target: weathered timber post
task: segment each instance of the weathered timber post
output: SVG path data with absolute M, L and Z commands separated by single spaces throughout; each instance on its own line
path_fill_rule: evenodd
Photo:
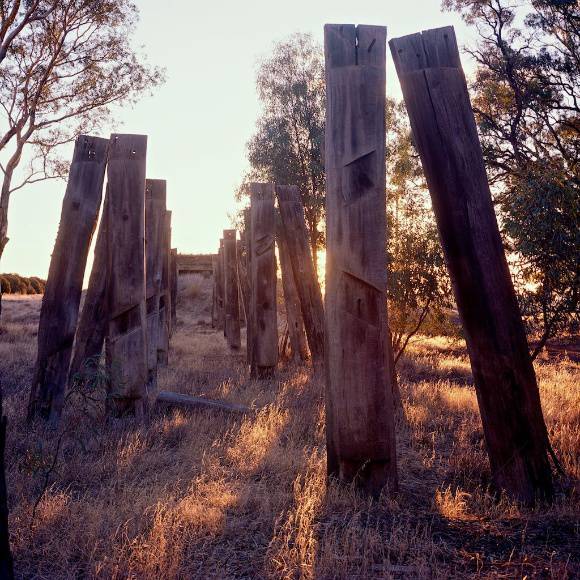
M 82 287 L 88 254 L 100 207 L 107 156 L 108 140 L 81 135 L 77 138 L 62 207 L 60 224 L 51 260 L 45 292 L 42 303 L 38 332 L 38 355 L 28 408 L 28 421 L 33 420 L 37 416 L 47 419 L 54 425 L 59 421 L 62 411 L 81 297 Z
M 494 483 L 514 497 L 530 504 L 538 496 L 552 496 L 552 479 L 548 456 L 549 444 L 535 375 L 519 310 L 494 211 L 480 145 L 453 28 L 446 27 L 391 40 L 390 45 L 410 119 L 416 146 L 420 155 L 431 196 L 442 243 L 466 337 Z
M 304 361 L 308 359 L 308 347 L 301 307 L 293 270 L 289 253 L 289 245 L 281 221 L 279 221 L 277 231 L 277 242 L 281 273 L 290 345 L 293 359 Z
M 145 188 L 147 136 L 115 134 L 111 138 L 107 175 L 109 191 L 108 212 L 109 298 L 109 319 L 106 348 L 110 383 L 109 408 L 113 414 L 134 413 L 139 419 L 143 419 L 148 409 L 148 386 L 146 302 L 145 249 Z
M 164 366 L 168 365 L 169 351 L 169 340 L 171 328 L 171 307 L 170 278 L 170 244 L 171 220 L 172 212 L 166 210 L 164 216 L 163 226 L 161 238 L 162 266 L 162 273 L 160 293 L 159 310 L 158 349 L 158 364 Z
M 99 364 L 108 325 L 109 314 L 108 291 L 108 186 L 107 186 L 94 253 L 93 264 L 85 297 L 75 336 L 73 356 L 69 371 L 68 380 L 69 389 L 74 387 L 77 382 L 82 384 L 93 375 Z
M 218 263 L 218 259 L 217 255 L 212 255 L 212 278 L 213 282 L 212 291 L 212 301 L 211 318 L 211 322 L 212 328 L 216 328 L 217 324 L 217 316 L 218 312 L 217 307 L 217 289 Z
M 163 230 L 165 226 L 166 196 L 166 181 L 157 179 L 146 179 L 145 231 L 146 265 L 146 299 L 148 350 L 149 391 L 156 391 L 157 385 L 158 352 L 159 346 L 159 317 L 161 288 L 163 264 Z
M 279 206 L 282 226 L 298 295 L 310 352 L 314 363 L 322 363 L 324 359 L 324 311 L 321 291 L 310 248 L 308 233 L 304 216 L 304 211 L 298 188 L 293 186 L 276 185 Z
M 172 333 L 177 321 L 177 314 L 176 316 L 177 308 L 178 284 L 177 253 L 177 248 L 171 248 L 170 265 L 171 269 L 170 276 L 171 286 L 170 290 L 171 294 L 171 323 Z
M 251 232 L 251 206 L 244 210 L 245 255 L 245 284 L 244 286 L 245 292 L 243 292 L 246 324 L 246 360 L 247 364 L 250 369 L 250 375 L 254 377 L 256 370 L 253 365 L 253 355 L 252 348 L 254 340 L 253 335 L 255 334 L 254 327 L 254 322 L 252 316 L 251 298 L 252 294 L 251 286 L 252 282 L 251 257 L 252 253 L 251 248 L 252 237 Z
M 225 302 L 224 287 L 224 260 L 223 256 L 224 250 L 223 248 L 224 244 L 224 240 L 220 238 L 220 243 L 217 256 L 217 278 L 216 282 L 217 298 L 217 327 L 223 331 L 225 337 L 225 311 L 224 306 Z
M 7 419 L 3 413 L 3 397 L 2 386 L 0 382 L 0 579 L 5 580 L 14 580 L 13 558 L 10 547 L 9 520 L 8 498 L 5 471 L 5 457 L 7 426 Z
M 386 305 L 385 84 L 386 28 L 378 26 L 325 25 L 326 92 L 327 96 L 326 127 L 327 238 L 325 320 L 327 465 L 329 474 L 347 482 L 354 480 L 360 489 L 376 497 L 387 484 L 390 491 L 397 489 L 397 476 L 393 402 L 390 382 L 388 324 Z
M 229 348 L 239 349 L 241 345 L 240 332 L 240 321 L 239 317 L 240 311 L 238 288 L 237 261 L 237 249 L 236 230 L 223 230 L 224 248 L 224 266 L 225 274 L 224 278 L 225 314 L 225 334 Z
M 251 276 L 251 289 L 250 306 L 252 325 L 251 338 L 252 342 L 251 351 L 252 356 L 251 373 L 255 378 L 269 378 L 274 374 L 278 359 L 278 343 L 276 285 L 275 229 L 274 183 L 250 183 L 251 199 L 251 240 L 250 244 L 251 254 L 250 264 Z

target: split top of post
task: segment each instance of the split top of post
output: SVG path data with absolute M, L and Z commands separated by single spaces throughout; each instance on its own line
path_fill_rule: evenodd
M 326 66 L 332 68 L 362 65 L 371 66 L 375 65 L 384 67 L 386 48 L 386 26 L 343 24 L 326 24 L 324 28 L 325 38 L 325 44 Z
M 160 179 L 153 179 L 147 178 L 146 183 L 146 197 L 150 198 L 153 200 L 161 202 L 164 204 L 166 203 L 166 180 Z

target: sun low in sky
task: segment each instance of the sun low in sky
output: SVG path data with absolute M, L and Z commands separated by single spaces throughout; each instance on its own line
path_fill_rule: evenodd
M 151 64 L 166 67 L 167 83 L 133 107 L 114 109 L 116 122 L 109 131 L 148 134 L 147 177 L 166 179 L 168 183 L 168 208 L 173 211 L 173 246 L 186 253 L 215 252 L 223 229 L 230 226 L 230 217 L 236 210 L 234 192 L 248 166 L 246 158 L 246 143 L 252 134 L 259 109 L 255 85 L 257 61 L 271 52 L 274 43 L 296 32 L 308 32 L 322 43 L 324 23 L 386 24 L 389 38 L 450 24 L 455 26 L 459 42 L 463 44 L 469 40 L 467 30 L 455 13 L 442 13 L 439 0 L 412 0 L 404 3 L 372 0 L 359 4 L 344 0 L 296 0 L 291 3 L 261 0 L 245 2 L 206 2 L 182 0 L 138 0 L 141 15 L 135 38 Z M 11 199 L 9 233 L 10 241 L 3 256 L 0 271 L 46 277 L 59 220 L 62 200 L 66 184 L 60 180 L 33 185 L 14 193 Z M 387 93 L 396 96 L 401 95 L 391 60 L 387 65 Z M 72 146 L 62 154 L 70 159 Z

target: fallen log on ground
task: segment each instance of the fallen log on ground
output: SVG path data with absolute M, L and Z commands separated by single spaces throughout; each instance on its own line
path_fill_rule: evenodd
M 190 408 L 210 409 L 214 410 L 240 414 L 247 414 L 253 410 L 245 406 L 219 401 L 178 393 L 166 391 L 160 391 L 157 396 L 156 403 L 163 405 Z

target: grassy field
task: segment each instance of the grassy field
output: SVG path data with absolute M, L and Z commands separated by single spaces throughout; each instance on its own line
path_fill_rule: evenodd
M 488 493 L 489 471 L 465 346 L 442 338 L 418 338 L 400 364 L 400 383 L 404 408 L 397 425 L 400 493 L 376 502 L 365 500 L 350 489 L 325 482 L 323 384 L 305 368 L 287 365 L 273 382 L 249 381 L 243 355 L 229 352 L 221 334 L 209 326 L 210 288 L 207 282 L 181 288 L 176 332 L 173 337 L 170 366 L 160 373 L 160 388 L 251 405 L 257 412 L 244 418 L 207 412 L 155 414 L 146 428 L 128 421 L 104 422 L 97 389 L 90 399 L 75 395 L 69 399 L 61 432 L 26 427 L 24 416 L 35 355 L 35 336 L 40 302 L 37 297 L 5 296 L 0 346 L 0 371 L 9 421 L 7 464 L 12 545 L 19 578 L 463 578 L 571 578 L 580 576 L 580 515 L 578 479 L 580 475 L 580 366 L 567 358 L 543 358 L 536 363 L 544 410 L 553 445 L 567 473 L 558 479 L 558 495 L 553 505 L 527 509 Z

